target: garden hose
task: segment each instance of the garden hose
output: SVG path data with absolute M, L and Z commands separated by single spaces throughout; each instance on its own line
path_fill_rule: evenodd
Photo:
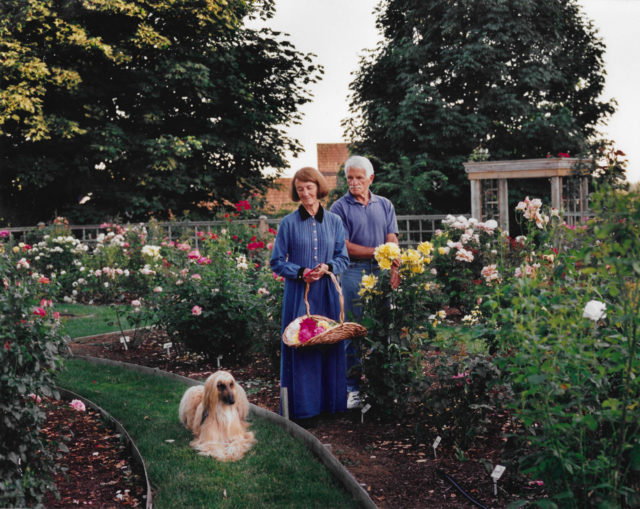
M 490 509 L 475 499 L 468 493 L 451 477 L 442 470 L 437 468 L 436 467 L 436 471 L 439 475 L 450 483 L 463 495 L 473 504 L 478 507 L 482 509 Z

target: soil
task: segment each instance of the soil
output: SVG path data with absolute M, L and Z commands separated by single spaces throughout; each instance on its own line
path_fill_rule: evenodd
M 106 427 L 100 414 L 88 408 L 82 412 L 71 407 L 67 401 L 55 400 L 45 398 L 43 404 L 47 417 L 41 432 L 49 439 L 62 443 L 68 449 L 57 462 L 65 468 L 54 477 L 60 499 L 49 493 L 44 503 L 47 508 L 64 508 L 90 505 L 106 509 L 120 507 L 145 507 L 146 486 L 143 473 L 137 471 L 139 467 L 135 464 L 122 437 L 117 433 Z
M 501 508 L 516 500 L 533 500 L 544 496 L 543 488 L 532 482 L 508 471 L 500 479 L 496 496 L 489 472 L 493 465 L 504 463 L 506 442 L 502 435 L 501 427 L 507 422 L 505 416 L 498 416 L 491 432 L 477 438 L 475 446 L 463 453 L 442 444 L 438 447 L 436 459 L 431 443 L 416 442 L 413 431 L 414 425 L 411 421 L 391 423 L 380 420 L 370 413 L 363 414 L 357 409 L 341 414 L 320 416 L 302 424 L 310 432 L 325 444 L 366 490 L 378 508 L 466 508 L 475 506 L 444 477 L 443 473 L 449 476 L 483 507 Z M 217 362 L 211 363 L 196 355 L 163 348 L 167 340 L 160 332 L 148 332 L 139 346 L 125 350 L 119 339 L 122 334 L 107 334 L 73 342 L 70 346 L 74 354 L 106 358 L 153 367 L 195 379 L 203 379 L 218 369 Z M 229 370 L 244 387 L 251 402 L 278 413 L 279 403 L 279 375 L 272 367 L 271 361 L 263 355 L 256 355 L 251 361 L 240 365 L 225 365 L 223 360 L 220 368 Z M 76 483 L 96 494 L 104 480 L 97 476 L 95 481 L 86 479 L 86 466 L 76 469 L 82 479 Z M 128 489 L 139 502 L 141 487 L 129 489 L 118 475 L 117 462 L 109 462 L 114 474 L 113 481 L 122 494 Z M 84 440 L 104 445 L 102 432 L 87 429 L 83 433 Z M 67 494 L 68 485 L 58 485 L 66 501 L 78 497 Z M 113 503 L 113 492 L 109 492 L 103 504 Z M 85 459 L 91 464 L 91 458 L 84 455 Z

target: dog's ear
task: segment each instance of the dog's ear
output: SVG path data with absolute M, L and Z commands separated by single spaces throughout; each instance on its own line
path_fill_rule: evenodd
M 204 391 L 202 403 L 203 407 L 202 421 L 203 423 L 207 416 L 211 414 L 212 410 L 214 410 L 216 406 L 218 397 L 217 382 L 217 378 L 214 374 L 209 377 L 206 381 L 204 385 Z
M 248 399 L 244 390 L 240 384 L 236 381 L 234 385 L 235 389 L 235 395 L 236 403 L 235 403 L 239 418 L 243 420 L 248 416 L 249 410 L 249 404 Z

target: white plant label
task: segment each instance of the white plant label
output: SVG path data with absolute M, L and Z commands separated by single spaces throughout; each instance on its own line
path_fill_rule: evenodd
M 127 349 L 128 351 L 127 343 L 128 343 L 130 339 L 129 336 L 121 336 L 120 339 L 120 341 L 123 345 L 126 351 Z
M 217 361 L 217 368 L 220 368 L 221 366 L 221 360 L 223 356 L 224 355 L 218 355 L 216 359 Z
M 494 496 L 497 496 L 497 483 L 500 478 L 503 474 L 506 469 L 506 467 L 501 465 L 496 465 L 493 470 L 491 474 L 491 476 L 493 480 L 493 492 Z
M 437 458 L 437 451 L 436 451 L 441 441 L 441 437 L 439 436 L 437 436 L 433 443 L 432 447 L 434 452 L 434 458 L 438 459 Z
M 366 404 L 361 410 L 361 423 L 365 422 L 364 421 L 364 414 L 370 410 L 371 409 L 371 405 L 370 404 Z
M 491 474 L 492 479 L 496 482 L 498 481 L 503 474 L 506 469 L 506 467 L 501 465 L 496 465 Z

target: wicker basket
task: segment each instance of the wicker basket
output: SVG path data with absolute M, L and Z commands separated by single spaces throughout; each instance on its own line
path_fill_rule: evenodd
M 293 347 L 310 346 L 335 343 L 349 338 L 365 336 L 367 332 L 366 328 L 357 323 L 351 322 L 344 322 L 344 298 L 339 284 L 334 274 L 330 272 L 328 272 L 339 294 L 340 310 L 340 322 L 338 323 L 331 319 L 320 315 L 311 315 L 308 300 L 309 283 L 306 283 L 304 298 L 307 314 L 297 318 L 288 325 L 282 335 L 283 342 L 287 345 Z M 293 336 L 300 327 L 300 322 L 307 318 L 312 318 L 318 321 L 326 321 L 330 323 L 335 323 L 336 325 L 325 331 L 309 339 L 303 343 L 296 342 Z

